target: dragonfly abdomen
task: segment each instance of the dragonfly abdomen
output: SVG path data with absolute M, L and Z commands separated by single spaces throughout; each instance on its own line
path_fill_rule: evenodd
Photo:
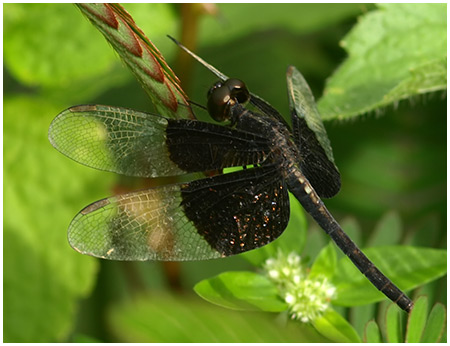
M 298 168 L 292 167 L 286 180 L 289 189 L 299 201 L 307 212 L 310 214 L 321 227 L 332 239 L 335 243 L 351 260 L 362 274 L 364 274 L 374 286 L 405 311 L 409 312 L 413 306 L 413 302 L 393 283 L 373 264 L 344 231 L 328 210 L 314 189 L 306 178 Z

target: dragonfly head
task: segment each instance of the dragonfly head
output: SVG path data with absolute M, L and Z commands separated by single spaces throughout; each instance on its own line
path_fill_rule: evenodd
M 245 83 L 238 79 L 229 79 L 224 82 L 220 81 L 213 85 L 208 92 L 208 97 L 207 108 L 209 113 L 214 120 L 221 122 L 231 119 L 231 108 L 236 104 L 244 104 L 250 99 L 250 95 Z

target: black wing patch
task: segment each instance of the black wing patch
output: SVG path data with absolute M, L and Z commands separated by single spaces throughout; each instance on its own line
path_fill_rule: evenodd
M 300 163 L 300 168 L 320 197 L 328 198 L 334 196 L 340 189 L 341 183 L 339 171 L 335 165 L 330 143 L 315 103 L 314 98 L 308 85 L 301 73 L 295 67 L 289 66 L 287 74 L 287 81 L 289 101 L 291 113 L 293 130 L 293 136 L 296 144 L 299 149 L 302 159 Z
M 292 118 L 294 131 L 294 136 L 297 134 L 299 149 L 302 159 L 300 162 L 300 167 L 302 172 L 314 188 L 320 197 L 329 198 L 334 196 L 339 192 L 341 185 L 340 174 L 336 167 L 327 157 L 323 149 L 319 143 L 314 133 L 306 124 L 305 120 L 294 115 Z
M 256 164 L 263 162 L 266 157 L 270 154 L 270 140 L 262 135 L 241 130 L 204 122 L 182 119 L 184 120 L 168 120 L 168 124 L 166 132 L 166 142 L 171 161 L 176 163 L 180 169 L 190 172 L 195 172 Z
M 289 203 L 288 191 L 275 166 L 270 165 L 244 170 L 207 179 L 195 181 L 185 185 L 182 189 L 183 207 L 188 218 L 192 220 L 198 231 L 210 245 L 225 256 L 236 254 L 254 249 L 270 243 L 282 233 L 288 224 L 290 208 Z
M 251 94 L 250 103 L 260 110 L 260 111 L 284 124 L 285 126 L 289 127 L 285 120 L 279 112 L 272 106 L 266 101 L 264 100 L 260 97 L 252 93 Z
M 154 177 L 173 176 L 234 166 L 257 164 L 263 160 L 269 151 L 269 140 L 259 135 L 236 129 L 231 129 L 223 126 L 190 120 L 172 120 L 153 114 L 140 112 L 124 108 L 96 105 L 83 105 L 69 108 L 58 115 L 53 121 L 49 130 L 49 139 L 53 146 L 68 157 L 87 166 L 129 176 L 146 177 Z
M 288 193 L 275 167 L 265 166 L 235 172 L 195 181 L 190 183 L 168 185 L 100 200 L 83 209 L 74 219 L 69 226 L 68 237 L 71 246 L 80 253 L 113 260 L 168 260 L 173 261 L 209 259 L 232 255 L 260 247 L 276 239 L 286 227 L 289 219 L 289 204 Z

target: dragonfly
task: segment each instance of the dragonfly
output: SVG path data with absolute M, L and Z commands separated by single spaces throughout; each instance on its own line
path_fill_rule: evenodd
M 311 91 L 302 74 L 293 66 L 287 68 L 287 84 L 291 121 L 290 125 L 270 104 L 251 92 L 241 80 L 228 77 L 171 37 L 176 44 L 218 77 L 219 81 L 212 86 L 208 93 L 206 109 L 215 123 L 188 119 L 175 119 L 125 108 L 100 105 L 84 105 L 68 108 L 55 117 L 49 128 L 49 140 L 54 147 L 69 158 L 87 166 L 128 176 L 152 178 L 182 176 L 188 180 L 117 195 L 97 201 L 82 209 L 71 222 L 68 231 L 68 239 L 71 246 L 80 253 L 111 260 L 142 261 L 149 260 L 172 261 L 203 260 L 231 256 L 255 249 L 270 243 L 279 237 L 287 226 L 290 214 L 288 190 L 294 195 L 304 208 L 362 273 L 383 293 L 403 310 L 410 312 L 413 302 L 373 264 L 349 237 L 327 209 L 321 198 L 329 198 L 337 194 L 341 187 L 340 174 L 334 162 L 331 146 Z M 190 173 L 208 172 L 198 179 L 189 180 Z M 223 173 L 224 168 L 241 167 L 233 172 Z

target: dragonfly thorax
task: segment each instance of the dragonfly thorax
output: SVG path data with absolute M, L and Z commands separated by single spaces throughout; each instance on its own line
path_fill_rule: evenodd
M 291 136 L 290 132 L 286 126 L 286 125 L 276 119 L 251 111 L 238 104 L 236 104 L 232 109 L 232 118 L 236 118 L 236 128 L 242 130 L 258 134 L 266 138 L 270 139 L 270 151 L 263 163 L 275 163 L 280 167 L 282 175 L 284 176 L 288 175 L 292 166 L 297 165 L 300 161 L 301 155 Z

